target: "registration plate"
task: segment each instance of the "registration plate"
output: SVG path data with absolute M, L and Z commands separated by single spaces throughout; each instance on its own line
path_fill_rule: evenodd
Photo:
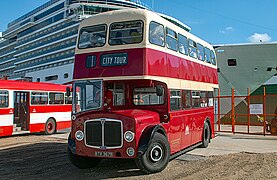
M 102 157 L 113 157 L 113 152 L 95 152 L 95 156 Z

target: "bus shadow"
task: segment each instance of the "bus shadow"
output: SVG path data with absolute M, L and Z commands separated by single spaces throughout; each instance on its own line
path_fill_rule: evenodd
M 136 168 L 134 161 L 130 159 L 108 159 L 102 160 L 100 164 L 97 167 L 89 169 L 79 169 L 72 165 L 68 160 L 66 150 L 68 144 L 59 142 L 55 143 L 48 143 L 40 143 L 28 145 L 24 145 L 16 147 L 0 150 L 0 160 L 1 158 L 0 169 L 1 169 L 0 174 L 1 178 L 6 179 L 56 179 L 99 179 L 114 178 L 125 177 L 140 176 L 144 174 L 140 170 Z

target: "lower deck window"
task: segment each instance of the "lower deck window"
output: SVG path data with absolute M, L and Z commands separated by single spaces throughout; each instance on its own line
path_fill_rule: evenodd
M 181 91 L 179 90 L 171 90 L 170 93 L 170 110 L 180 110 L 182 105 L 181 102 Z
M 158 96 L 157 93 L 156 87 L 149 87 L 145 88 L 135 88 L 133 92 L 133 103 L 136 105 L 155 105 L 164 104 L 164 93 L 162 96 Z

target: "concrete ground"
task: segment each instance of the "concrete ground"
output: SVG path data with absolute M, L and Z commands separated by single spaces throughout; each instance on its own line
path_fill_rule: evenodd
M 214 179 L 228 179 L 232 180 L 243 179 L 247 180 L 258 179 L 277 179 L 277 137 L 269 136 L 261 136 L 220 133 L 213 139 L 208 148 L 197 148 L 183 155 L 176 159 L 171 160 L 165 169 L 159 173 L 146 175 L 139 170 L 132 159 L 109 159 L 103 160 L 97 167 L 89 169 L 79 169 L 73 166 L 69 161 L 66 152 L 68 131 L 64 131 L 50 136 L 39 134 L 22 135 L 0 138 L 0 179 L 124 179 L 128 180 L 133 179 L 150 180 L 175 179 L 189 179 L 193 180 Z
M 259 135 L 236 134 L 229 133 L 225 133 L 219 132 L 221 133 L 216 133 L 216 138 L 212 139 L 210 144 L 209 144 L 208 148 L 197 148 L 177 158 L 182 160 L 182 156 L 189 155 L 203 156 L 206 157 L 218 155 L 223 155 L 227 154 L 244 152 L 253 153 L 268 153 L 277 152 L 277 136 L 265 135 L 267 136 Z M 50 136 L 60 139 L 67 139 L 70 130 L 68 129 Z
M 209 144 L 208 148 L 197 148 L 185 154 L 204 156 L 222 155 L 227 154 L 244 152 L 253 153 L 266 153 L 277 152 L 277 136 L 273 136 L 253 135 L 240 134 L 224 133 L 217 133 L 216 138 L 212 139 L 210 144 Z

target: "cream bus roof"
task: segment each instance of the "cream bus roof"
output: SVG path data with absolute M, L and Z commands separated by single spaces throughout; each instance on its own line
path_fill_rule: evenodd
M 164 25 L 165 27 L 169 27 L 176 31 L 197 42 L 208 48 L 213 49 L 212 45 L 194 35 L 189 32 L 190 28 L 189 27 L 184 25 L 183 23 L 178 26 L 168 20 L 169 15 L 165 17 L 168 19 L 161 17 L 166 15 L 156 13 L 148 10 L 142 9 L 135 9 L 127 8 L 129 9 L 124 9 L 120 10 L 110 11 L 98 14 L 91 17 L 82 21 L 79 27 L 80 28 L 90 26 L 92 25 L 103 24 L 103 20 L 104 18 L 106 24 L 111 24 L 109 23 L 124 21 L 137 20 L 141 20 L 147 23 L 147 24 L 151 22 L 151 21 L 155 21 L 160 23 Z M 174 22 L 178 23 L 177 22 L 176 19 Z M 185 26 L 186 28 L 182 27 Z M 175 18 L 170 18 L 173 19 Z

